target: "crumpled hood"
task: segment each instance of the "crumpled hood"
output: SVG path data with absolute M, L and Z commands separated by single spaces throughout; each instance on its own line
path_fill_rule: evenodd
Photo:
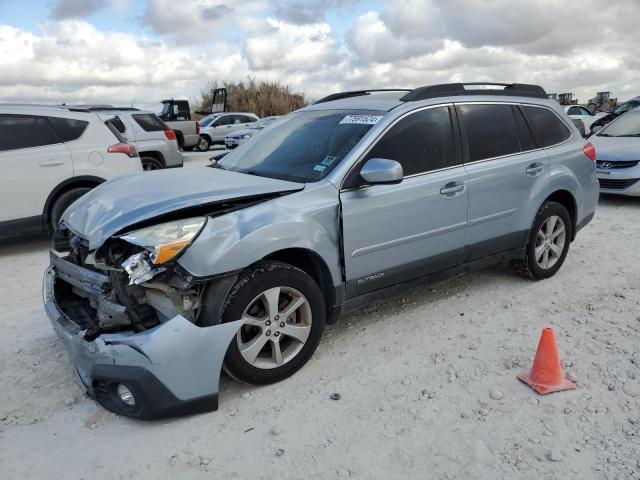
M 147 172 L 118 178 L 104 183 L 89 192 L 75 202 L 64 212 L 62 219 L 66 226 L 74 232 L 89 241 L 89 249 L 93 250 L 101 246 L 106 239 L 131 225 L 179 210 L 219 203 L 255 196 L 302 190 L 303 184 L 255 176 L 211 168 L 182 168 Z
M 640 137 L 606 137 L 595 135 L 587 140 L 594 145 L 596 152 L 596 159 L 599 161 L 621 161 L 640 160 Z

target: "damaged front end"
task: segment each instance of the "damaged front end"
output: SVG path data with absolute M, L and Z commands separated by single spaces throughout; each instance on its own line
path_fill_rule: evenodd
M 174 262 L 196 237 L 206 223 L 206 217 L 195 217 L 145 227 L 120 235 L 114 235 L 96 250 L 90 251 L 88 242 L 63 225 L 55 233 L 50 266 L 45 275 L 43 292 L 46 310 L 57 332 L 63 340 L 81 380 L 88 392 L 107 409 L 135 418 L 151 418 L 217 409 L 218 380 L 226 349 L 243 322 L 235 322 L 207 327 L 197 326 L 205 283 L 195 279 Z

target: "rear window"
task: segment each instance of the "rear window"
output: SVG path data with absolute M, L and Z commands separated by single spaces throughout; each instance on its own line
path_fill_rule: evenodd
M 77 139 L 83 134 L 89 123 L 90 122 L 75 119 L 52 117 L 48 117 L 50 123 L 58 138 L 62 142 L 69 142 Z
M 529 120 L 538 143 L 542 147 L 547 147 L 561 143 L 569 138 L 571 133 L 567 126 L 550 110 L 546 108 L 529 106 L 525 106 L 524 110 Z
M 12 150 L 50 145 L 59 142 L 45 117 L 15 115 L 0 115 L 0 151 Z
M 458 105 L 466 135 L 470 162 L 521 152 L 516 122 L 511 105 L 479 104 Z
M 169 130 L 168 126 L 154 114 L 135 114 L 131 116 L 136 122 L 143 130 L 148 132 L 157 131 L 162 131 Z

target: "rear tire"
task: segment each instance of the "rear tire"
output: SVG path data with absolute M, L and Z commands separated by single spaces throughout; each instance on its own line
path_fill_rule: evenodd
M 165 168 L 163 162 L 157 158 L 151 157 L 142 157 L 141 160 L 142 166 L 144 171 L 159 170 Z
M 73 202 L 91 190 L 91 188 L 74 188 L 64 193 L 57 198 L 52 205 L 50 217 L 50 226 L 53 231 L 55 231 L 64 212 Z
M 567 210 L 560 202 L 548 201 L 543 204 L 535 218 L 529 237 L 525 257 L 513 264 L 514 270 L 526 278 L 535 279 L 544 279 L 555 275 L 562 265 L 568 252 L 572 236 L 572 220 Z
M 198 142 L 196 146 L 198 151 L 203 152 L 209 151 L 211 144 L 211 143 L 208 137 L 204 136 L 200 136 Z
M 316 282 L 303 271 L 288 264 L 270 261 L 260 263 L 243 273 L 227 295 L 221 309 L 223 323 L 243 319 L 247 320 L 229 346 L 225 358 L 224 369 L 233 379 L 252 384 L 267 384 L 277 382 L 291 376 L 309 360 L 317 347 L 323 334 L 326 311 L 322 294 Z M 201 324 L 214 323 L 216 318 L 202 319 Z

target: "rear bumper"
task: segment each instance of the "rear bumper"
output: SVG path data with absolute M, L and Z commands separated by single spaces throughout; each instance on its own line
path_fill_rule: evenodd
M 153 328 L 137 333 L 131 331 L 103 334 L 91 342 L 85 339 L 85 331 L 62 312 L 55 299 L 54 285 L 58 278 L 56 266 L 52 264 L 45 272 L 43 286 L 43 297 L 45 309 L 55 331 L 62 340 L 81 383 L 90 395 L 106 409 L 132 418 L 151 419 L 214 410 L 218 408 L 218 384 L 223 361 L 228 346 L 241 326 L 241 321 L 201 328 L 179 315 Z M 118 397 L 117 388 L 121 383 L 134 394 L 135 407 L 128 406 Z M 89 281 L 83 286 L 89 289 L 95 287 Z M 82 280 L 75 276 L 76 283 L 82 284 Z M 59 281 L 68 281 L 61 276 Z

